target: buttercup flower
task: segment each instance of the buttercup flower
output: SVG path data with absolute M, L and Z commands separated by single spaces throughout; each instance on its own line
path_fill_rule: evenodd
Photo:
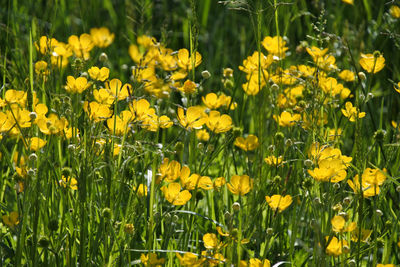
M 181 191 L 181 187 L 179 183 L 171 183 L 166 186 L 161 187 L 161 192 L 162 190 L 163 194 L 167 201 L 176 206 L 184 205 L 190 200 L 192 196 L 190 192 L 186 190 Z
M 327 247 L 326 248 L 326 253 L 329 255 L 336 256 L 340 256 L 343 252 L 347 253 L 343 250 L 344 246 L 347 246 L 348 248 L 348 242 L 345 240 L 341 240 L 339 241 L 336 237 L 332 237 Z M 329 241 L 329 237 L 327 235 L 326 240 L 327 243 Z
M 18 225 L 20 221 L 19 220 L 19 216 L 18 212 L 14 211 L 13 211 L 8 215 L 3 215 L 2 217 L 3 223 L 7 225 L 8 226 L 13 229 L 16 225 Z
M 110 72 L 108 68 L 104 67 L 103 66 L 100 70 L 98 67 L 94 66 L 88 70 L 88 72 L 90 76 L 93 80 L 98 80 L 103 82 L 104 81 L 109 78 L 109 72 Z
M 365 54 L 361 53 L 361 57 L 359 61 L 359 63 L 363 69 L 369 73 L 376 73 L 380 71 L 384 68 L 385 64 L 385 58 L 380 54 L 379 54 L 376 56 L 374 56 L 376 52 L 373 54 Z
M 265 197 L 268 204 L 274 211 L 278 209 L 279 212 L 281 212 L 289 207 L 293 201 L 291 196 L 289 195 L 284 196 L 278 195 L 275 195 L 271 196 L 267 196 Z
M 253 187 L 253 179 L 251 179 L 248 175 L 244 175 L 238 176 L 240 175 L 233 175 L 229 183 L 227 185 L 230 192 L 236 195 L 244 196 L 245 195 L 250 192 L 250 191 Z
M 240 148 L 245 151 L 251 151 L 256 149 L 259 145 L 258 139 L 257 136 L 253 135 L 250 135 L 245 138 L 241 137 L 237 137 L 235 140 L 234 145 Z
M 232 120 L 230 116 L 225 114 L 221 115 L 218 111 L 210 111 L 208 118 L 206 122 L 207 127 L 212 131 L 216 133 L 223 133 L 228 131 L 233 127 L 232 122 Z
M 345 107 L 346 108 L 341 110 L 344 116 L 349 118 L 350 123 L 351 122 L 355 122 L 356 118 L 361 118 L 365 117 L 366 113 L 364 112 L 360 112 L 355 106 L 354 108 L 351 102 L 346 102 Z
M 203 126 L 202 125 L 206 123 L 207 119 L 203 114 L 203 110 L 201 107 L 195 106 L 191 106 L 193 107 L 189 107 L 186 111 L 186 117 L 185 114 L 184 109 L 180 107 L 178 107 L 178 120 L 181 125 L 185 128 L 189 130 L 194 129 L 199 129 Z
M 79 77 L 75 79 L 73 76 L 68 76 L 67 79 L 67 84 L 65 87 L 66 91 L 70 93 L 79 93 L 79 94 L 86 90 L 86 89 L 90 87 L 91 83 L 89 83 L 85 77 Z
M 177 258 L 178 258 L 181 265 L 181 266 L 196 267 L 201 267 L 206 259 L 207 258 L 201 258 L 199 259 L 197 255 L 193 253 L 189 252 L 186 252 L 183 256 L 183 257 L 178 253 L 176 253 Z
M 102 28 L 93 28 L 90 30 L 90 34 L 92 38 L 92 40 L 95 46 L 102 48 L 108 47 L 113 41 L 115 36 L 114 33 L 110 33 L 109 29 L 105 27 L 100 27 Z

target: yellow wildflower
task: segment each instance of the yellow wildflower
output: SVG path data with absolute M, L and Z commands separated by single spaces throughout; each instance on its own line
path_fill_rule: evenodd
M 206 123 L 207 119 L 203 114 L 203 110 L 201 107 L 195 106 L 191 106 L 193 107 L 189 107 L 186 111 L 186 117 L 185 114 L 184 109 L 180 107 L 178 107 L 178 115 L 177 113 L 179 123 L 185 128 L 189 130 L 194 129 L 199 129 L 203 126 L 202 125 Z
M 384 68 L 385 64 L 385 58 L 380 54 L 375 57 L 374 55 L 376 52 L 373 54 L 365 54 L 361 53 L 361 57 L 359 61 L 359 63 L 363 69 L 369 73 L 376 73 L 380 71 Z
M 77 190 L 78 188 L 78 183 L 76 179 L 72 177 L 72 179 L 70 176 L 66 177 L 63 174 L 62 177 L 60 181 L 59 180 L 59 184 L 65 188 L 68 187 L 73 190 Z
M 110 33 L 109 29 L 105 27 L 100 27 L 102 28 L 93 28 L 90 30 L 90 34 L 92 38 L 93 44 L 98 47 L 103 48 L 108 47 L 113 41 L 115 36 L 114 33 Z
M 186 190 L 181 191 L 181 185 L 178 183 L 171 183 L 166 186 L 161 187 L 161 192 L 162 190 L 163 194 L 167 201 L 176 206 L 184 205 L 190 200 L 192 196 L 190 192 Z
M 286 43 L 281 36 L 276 36 L 272 37 L 269 36 L 265 37 L 261 44 L 263 45 L 263 46 L 271 55 L 276 56 L 280 58 L 284 58 L 285 57 L 285 53 L 288 49 L 288 47 L 286 47 Z
M 345 107 L 347 109 L 343 109 L 341 110 L 344 116 L 349 118 L 350 123 L 351 122 L 355 122 L 356 118 L 361 118 L 365 117 L 366 113 L 364 112 L 359 112 L 359 111 L 355 106 L 354 108 L 351 102 L 346 102 Z
M 291 196 L 289 195 L 284 196 L 278 195 L 275 195 L 271 196 L 267 196 L 265 197 L 268 204 L 271 208 L 272 209 L 275 211 L 278 209 L 279 212 L 281 212 L 288 208 L 291 205 L 292 201 L 293 201 Z
M 93 49 L 94 45 L 91 35 L 84 33 L 79 36 L 73 35 L 68 38 L 68 42 L 76 56 L 85 60 L 88 60 L 90 56 L 89 52 Z
M 389 12 L 392 17 L 398 19 L 396 18 L 400 18 L 400 7 L 396 5 L 392 5 L 389 10 Z
M 245 151 L 251 151 L 256 149 L 259 145 L 259 144 L 257 136 L 253 135 L 249 135 L 245 138 L 241 137 L 237 137 L 235 140 L 234 145 L 240 148 Z
M 93 80 L 98 80 L 103 82 L 108 79 L 110 70 L 106 67 L 102 67 L 100 70 L 98 67 L 94 66 L 88 70 L 88 72 L 90 76 Z
M 326 248 L 326 253 L 329 255 L 335 256 L 339 256 L 343 253 L 346 253 L 346 251 L 344 251 L 344 246 L 348 247 L 348 242 L 345 240 L 341 240 L 339 241 L 336 237 L 332 237 L 332 238 Z M 327 243 L 329 241 L 329 237 L 327 235 L 326 240 Z
M 18 225 L 20 221 L 19 220 L 19 216 L 18 212 L 14 211 L 13 211 L 8 215 L 3 215 L 2 218 L 3 222 L 8 226 L 13 229 L 16 225 Z
M 237 175 L 233 175 L 230 181 L 227 185 L 230 192 L 236 195 L 244 196 L 245 195 L 250 192 L 250 191 L 253 187 L 253 179 L 252 179 L 247 175 L 240 175 L 242 176 Z
M 79 93 L 79 94 L 86 90 L 86 89 L 90 87 L 91 83 L 89 83 L 85 77 L 79 77 L 76 79 L 72 76 L 68 76 L 67 79 L 67 83 L 65 87 L 66 91 L 70 93 Z
M 207 127 L 212 131 L 216 133 L 223 133 L 228 131 L 233 127 L 232 122 L 232 120 L 230 116 L 225 114 L 221 115 L 218 111 L 210 111 L 208 118 L 206 122 Z

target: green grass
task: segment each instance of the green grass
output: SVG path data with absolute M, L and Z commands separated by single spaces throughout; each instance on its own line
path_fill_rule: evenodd
M 374 266 L 378 263 L 400 265 L 399 129 L 392 126 L 391 121 L 399 122 L 399 94 L 394 88 L 399 81 L 399 20 L 390 15 L 389 9 L 395 1 L 356 1 L 353 6 L 337 1 L 250 0 L 246 1 L 151 1 L 147 0 L 61 1 L 4 1 L 0 8 L 0 71 L 1 75 L 0 108 L 0 214 L 0 266 L 126 266 L 146 264 L 143 256 L 156 253 L 165 266 L 184 265 L 175 253 L 192 252 L 199 256 L 204 252 L 202 265 L 239 266 L 240 262 L 252 259 L 269 260 L 272 266 Z M 143 69 L 128 54 L 130 44 L 137 44 L 141 52 L 151 53 L 167 47 L 175 51 L 186 47 L 190 54 L 201 53 L 202 62 L 196 69 L 191 61 L 187 66 L 188 75 L 179 85 L 167 79 L 174 72 L 158 67 L 155 73 L 166 85 L 169 96 L 162 98 L 149 94 L 146 79 L 154 79 L 154 74 L 141 81 L 138 72 L 152 68 L 149 62 Z M 223 176 L 229 184 L 234 175 L 249 175 L 253 184 L 243 196 L 235 195 L 227 185 L 205 191 L 198 182 L 190 191 L 191 196 L 184 205 L 172 205 L 161 189 L 172 182 L 160 181 L 160 166 L 166 158 L 188 167 L 191 174 L 210 177 L 211 181 Z M 87 61 L 71 54 L 65 68 L 51 66 L 51 54 L 38 52 L 34 43 L 44 36 L 66 43 L 71 35 L 80 35 L 103 25 L 116 35 L 112 44 L 104 48 L 94 47 Z M 232 97 L 225 106 L 217 108 L 220 113 L 230 115 L 232 128 L 221 133 L 212 132 L 210 125 L 203 125 L 210 135 L 209 141 L 201 141 L 194 130 L 185 129 L 178 120 L 178 108 L 203 105 L 202 97 L 212 92 Z M 96 121 L 88 115 L 96 111 L 85 108 L 84 101 L 95 101 L 94 90 L 107 86 L 103 82 L 90 79 L 87 70 L 93 66 L 110 68 L 109 80 L 116 78 L 130 85 L 128 96 L 109 105 L 110 113 Z M 245 65 L 244 59 L 256 52 L 270 55 L 261 43 L 265 36 L 285 36 L 287 50 L 286 57 L 263 68 L 256 66 L 252 73 L 262 88 L 257 95 L 246 95 L 249 86 L 241 86 L 250 78 L 238 68 Z M 316 142 L 326 146 L 320 154 L 335 148 L 344 156 L 352 157 L 352 161 L 346 163 L 344 179 L 336 183 L 314 179 L 311 172 L 324 164 L 309 152 Z M 360 181 L 366 168 L 386 170 L 379 194 L 368 198 L 356 193 L 348 184 L 348 180 Z M 314 46 L 329 49 L 339 70 L 324 71 L 305 50 Z M 137 117 L 118 132 L 116 115 L 135 109 L 134 100 L 146 99 L 154 112 L 147 110 L 141 119 L 139 110 L 132 112 Z M 368 73 L 359 64 L 360 55 L 379 51 L 385 59 L 385 67 L 375 74 Z M 325 72 L 349 89 L 350 98 L 332 97 L 321 89 Z M 294 84 L 285 84 L 285 76 L 280 70 L 300 65 L 315 67 L 311 75 L 296 76 Z M 272 209 L 264 198 L 275 194 L 290 195 L 294 202 L 281 212 Z M 80 94 L 67 92 L 67 76 L 85 77 L 93 83 Z M 346 219 L 346 228 L 352 221 L 358 224 L 352 232 L 335 233 L 332 228 L 332 220 L 337 214 Z M 148 117 L 167 115 L 173 123 L 172 127 L 149 130 Z M 257 135 L 259 144 L 255 150 L 245 151 L 235 145 L 236 138 Z M 326 247 L 335 238 L 348 242 L 347 252 L 333 257 Z M 342 111 L 348 101 L 367 116 L 351 122 Z M 35 98 L 49 108 L 43 125 L 34 121 Z M 283 105 L 280 97 L 297 85 L 303 86 L 303 92 L 289 104 Z M 65 120 L 60 133 L 46 134 L 44 128 L 59 127 L 48 121 L 50 112 Z M 290 126 L 280 124 L 274 119 L 285 111 L 302 115 Z M 185 94 L 178 90 L 187 78 L 198 84 L 194 94 Z M 337 76 L 345 68 L 357 73 L 355 82 L 345 82 Z M 31 137 L 39 137 L 48 143 L 36 152 L 29 148 Z M 36 73 L 35 64 L 42 60 L 49 64 L 46 79 Z M 373 230 L 367 242 L 351 240 L 352 235 L 361 235 L 361 229 Z M 138 43 L 138 36 L 153 36 L 158 40 L 150 42 L 151 51 Z M 61 185 L 62 176 L 76 178 L 77 190 Z M 26 92 L 26 100 L 15 104 L 17 96 L 9 97 L 10 89 Z M 269 156 L 283 157 L 283 164 L 269 165 L 263 160 Z M 204 237 L 208 233 L 215 234 L 218 241 L 212 250 Z M 26 127 L 22 119 L 15 121 L 23 107 L 32 126 Z M 328 160 L 335 158 L 342 162 L 330 177 L 342 170 L 345 159 L 331 153 Z M 328 138 L 326 131 L 341 128 L 340 137 Z M 224 77 L 224 68 L 233 68 L 233 77 Z M 145 197 L 140 189 L 140 184 L 149 186 Z M 18 220 L 10 223 L 12 211 L 18 213 Z M 221 255 L 226 262 L 211 261 Z M 71 138 L 66 137 L 68 126 L 73 133 Z M 225 236 L 218 234 L 217 226 L 221 226 Z M 114 154 L 115 146 L 119 146 L 119 153 Z M 236 109 L 228 109 L 236 102 Z M 338 163 L 330 161 L 330 167 Z

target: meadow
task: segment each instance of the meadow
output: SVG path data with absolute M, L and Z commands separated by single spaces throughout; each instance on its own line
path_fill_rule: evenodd
M 400 266 L 400 2 L 385 0 L 218 0 L 149 0 L 33 1 L 1 0 L 0 11 L 0 266 L 252 266 L 364 266 L 383 267 Z

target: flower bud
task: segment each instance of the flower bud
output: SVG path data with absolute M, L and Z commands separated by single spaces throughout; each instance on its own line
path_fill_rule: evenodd
M 211 76 L 210 72 L 207 70 L 205 70 L 201 72 L 202 77 L 205 79 L 209 79 Z
M 236 212 L 240 210 L 240 203 L 236 202 L 232 204 L 232 209 Z
M 99 59 L 102 63 L 103 62 L 107 60 L 108 60 L 108 58 L 107 54 L 103 52 L 103 53 L 100 54 Z
M 304 163 L 305 167 L 309 168 L 313 166 L 313 164 L 312 160 L 308 159 L 303 161 L 305 162 Z
M 358 76 L 362 81 L 365 80 L 366 80 L 366 76 L 364 72 L 360 72 L 359 71 Z
M 279 90 L 279 86 L 275 83 L 271 85 L 271 90 L 275 90 L 275 91 Z
M 377 209 L 375 212 L 377 216 L 381 217 L 382 215 L 383 217 L 383 212 L 381 210 Z
M 274 233 L 273 228 L 267 228 L 266 232 L 267 234 L 268 235 L 272 235 Z
M 102 212 L 102 216 L 107 219 L 111 218 L 111 212 L 110 208 L 104 208 Z
M 38 157 L 37 156 L 35 153 L 33 153 L 29 155 L 29 161 L 34 162 L 36 161 Z
M 125 232 L 129 234 L 133 234 L 135 229 L 134 230 L 134 225 L 132 224 L 125 224 L 124 229 Z
M 279 142 L 279 140 L 283 140 L 284 138 L 284 134 L 281 132 L 277 132 L 275 135 L 275 140 L 276 138 Z
M 36 120 L 37 116 L 37 113 L 35 112 L 31 112 L 29 115 L 30 119 L 32 120 Z

